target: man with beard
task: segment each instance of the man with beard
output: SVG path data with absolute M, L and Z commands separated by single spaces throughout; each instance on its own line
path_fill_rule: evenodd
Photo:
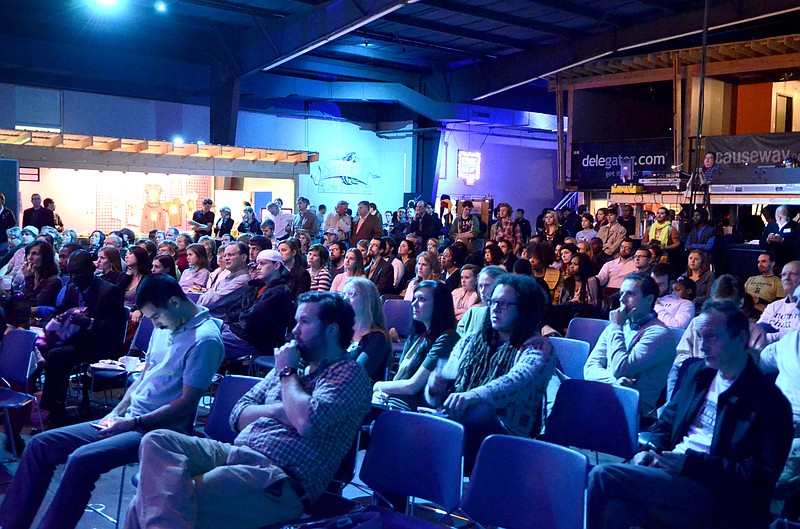
M 300 296 L 295 318 L 294 339 L 276 351 L 274 369 L 236 404 L 230 418 L 231 427 L 239 433 L 233 445 L 160 430 L 151 432 L 142 439 L 140 483 L 125 522 L 125 528 L 152 527 L 222 527 L 255 528 L 299 517 L 306 506 L 320 497 L 349 448 L 370 406 L 371 383 L 362 366 L 347 357 L 347 348 L 352 340 L 355 315 L 349 304 L 338 293 L 310 292 Z

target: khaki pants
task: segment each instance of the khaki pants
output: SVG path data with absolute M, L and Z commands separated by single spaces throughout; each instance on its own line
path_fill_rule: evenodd
M 152 528 L 173 529 L 235 527 L 239 529 L 256 528 L 301 517 L 304 506 L 290 485 L 286 474 L 265 456 L 246 447 L 238 447 L 211 440 L 192 437 L 165 430 L 157 430 L 148 434 L 143 438 L 140 450 L 140 483 L 125 520 L 125 529 Z

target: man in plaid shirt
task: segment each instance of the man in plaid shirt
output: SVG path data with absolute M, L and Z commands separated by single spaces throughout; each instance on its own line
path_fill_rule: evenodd
M 159 430 L 146 434 L 140 448 L 141 480 L 127 517 L 125 527 L 213 528 L 220 527 L 255 528 L 300 517 L 306 506 L 320 497 L 352 443 L 359 427 L 370 406 L 371 386 L 369 378 L 361 366 L 347 357 L 346 350 L 353 338 L 354 312 L 340 296 L 327 292 L 312 292 L 300 296 L 292 341 L 276 351 L 274 369 L 236 404 L 231 415 L 231 426 L 239 433 L 233 445 Z

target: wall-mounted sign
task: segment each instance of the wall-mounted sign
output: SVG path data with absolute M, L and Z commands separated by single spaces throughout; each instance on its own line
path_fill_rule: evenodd
M 583 142 L 573 144 L 572 167 L 572 182 L 582 189 L 610 189 L 611 185 L 636 182 L 642 177 L 670 173 L 673 162 L 672 138 L 659 139 L 604 142 Z
M 474 185 L 480 178 L 481 153 L 458 150 L 457 167 L 457 176 L 465 181 L 466 185 Z

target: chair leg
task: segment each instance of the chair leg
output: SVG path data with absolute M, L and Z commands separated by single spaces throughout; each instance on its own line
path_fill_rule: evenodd
M 118 529 L 121 517 L 121 508 L 123 497 L 124 487 L 125 481 L 126 469 L 128 465 L 123 465 L 121 473 L 117 510 L 115 526 Z
M 9 444 L 11 448 L 12 459 L 9 461 L 14 461 L 18 460 L 18 455 L 16 447 L 16 443 L 14 439 L 14 434 L 11 421 L 10 414 L 10 408 L 5 408 L 4 411 L 5 421 L 6 435 L 9 440 Z

